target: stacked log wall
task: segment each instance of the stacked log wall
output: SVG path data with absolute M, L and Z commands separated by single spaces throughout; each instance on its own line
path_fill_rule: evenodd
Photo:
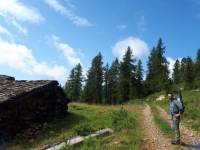
M 0 137 L 2 137 L 8 139 L 14 136 L 22 130 L 28 128 L 33 124 L 31 123 L 43 123 L 52 119 L 56 117 L 60 117 L 66 114 L 67 112 L 67 107 L 68 99 L 67 99 L 65 94 L 62 89 L 55 80 L 46 85 L 38 88 L 36 88 L 28 92 L 22 93 L 5 101 L 0 103 Z

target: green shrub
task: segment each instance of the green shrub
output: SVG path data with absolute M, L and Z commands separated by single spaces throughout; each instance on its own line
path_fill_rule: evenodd
M 134 115 L 135 114 L 131 114 L 127 112 L 129 111 L 125 110 L 122 106 L 121 109 L 118 111 L 113 112 L 111 115 L 111 121 L 112 127 L 113 127 L 115 131 L 121 131 L 123 129 L 131 129 L 135 127 L 136 123 L 136 119 Z
M 84 136 L 86 136 L 90 134 L 94 131 L 94 129 L 90 123 L 88 122 L 84 122 L 74 128 L 75 131 L 77 135 Z
M 82 147 L 81 146 L 80 150 L 101 150 L 101 144 L 100 139 L 94 138 L 90 138 L 86 140 L 85 140 Z

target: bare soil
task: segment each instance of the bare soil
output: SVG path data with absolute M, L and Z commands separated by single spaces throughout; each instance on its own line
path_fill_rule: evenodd
M 152 114 L 151 109 L 149 105 L 146 105 L 143 111 L 143 124 L 142 122 L 143 128 L 143 138 L 144 136 L 143 143 L 143 150 L 172 150 L 176 148 L 175 146 L 171 145 L 171 140 L 164 136 L 160 130 L 159 130 L 154 121 L 153 115 Z

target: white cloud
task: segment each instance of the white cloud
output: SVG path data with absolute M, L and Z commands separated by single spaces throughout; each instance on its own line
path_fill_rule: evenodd
M 81 64 L 83 72 L 83 75 L 86 79 L 87 72 L 87 68 L 85 68 L 85 67 L 81 61 L 80 56 L 83 59 L 85 56 L 82 50 L 78 49 L 80 50 L 77 51 L 68 44 L 67 43 L 63 43 L 61 42 L 59 37 L 55 35 L 52 35 L 50 41 L 51 41 L 58 51 L 62 52 L 65 58 L 73 67 L 79 63 Z
M 168 60 L 169 64 L 168 68 L 170 72 L 170 77 L 172 77 L 172 76 L 174 65 L 176 61 L 177 60 L 172 59 L 174 58 L 168 57 L 167 58 L 167 62 Z
M 66 75 L 66 71 L 65 67 L 59 65 L 55 65 L 51 66 L 47 65 L 48 64 L 44 62 L 42 63 L 38 62 L 34 56 L 33 55 L 31 50 L 24 45 L 16 44 L 17 43 L 12 43 L 5 41 L 0 40 L 0 65 L 16 69 L 30 75 L 38 75 L 44 78 L 53 79 L 55 79 L 60 81 L 63 82 Z
M 119 25 L 117 25 L 117 29 L 120 30 L 125 30 L 127 27 L 127 25 L 123 24 Z
M 25 35 L 29 34 L 28 33 L 27 29 L 20 24 L 19 22 L 23 22 L 38 23 L 45 19 L 43 17 L 35 8 L 34 8 L 27 6 L 19 1 L 20 0 L 1 0 L 0 9 L 0 16 L 4 18 L 6 22 L 14 26 L 17 30 Z
M 60 38 L 54 35 L 53 36 L 52 34 L 51 39 L 53 42 L 53 43 L 57 50 L 61 51 L 64 55 L 67 61 L 72 65 L 78 65 L 76 64 L 81 63 L 81 61 L 76 52 L 74 48 L 72 48 L 69 44 L 65 43 L 62 43 L 60 40 Z
M 26 28 L 21 26 L 16 20 L 11 20 L 12 25 L 13 25 L 17 28 L 19 32 L 23 33 L 25 35 L 29 34 L 28 33 L 27 29 Z
M 33 23 L 38 23 L 43 20 L 43 18 L 41 14 L 35 9 L 31 7 L 25 5 L 17 0 L 1 0 L 0 9 L 0 15 L 4 17 L 10 17 L 16 20 L 23 21 L 25 21 Z
M 4 27 L 0 25 L 0 34 L 2 34 L 8 36 L 10 40 L 13 40 L 13 37 L 11 33 Z
M 37 63 L 37 64 L 34 68 L 33 70 L 35 74 L 47 77 L 54 79 L 56 79 L 60 81 L 64 81 L 65 79 L 66 73 L 67 75 L 65 67 L 60 65 L 58 65 L 48 66 L 47 63 Z
M 113 47 L 112 50 L 114 55 L 120 59 L 122 59 L 122 58 L 126 51 L 128 46 L 130 46 L 133 51 L 133 55 L 139 58 L 145 57 L 148 56 L 149 52 L 149 50 L 148 45 L 144 41 L 139 38 L 135 37 L 129 37 L 127 38 L 117 42 Z
M 92 25 L 86 18 L 79 16 L 75 14 L 70 10 L 62 5 L 59 1 L 60 0 L 45 0 L 43 1 L 47 4 L 57 12 L 58 12 L 63 15 L 67 17 L 71 22 L 72 20 L 72 23 L 78 26 L 84 26 L 88 27 L 92 26 Z
M 168 60 L 169 64 L 168 68 L 170 72 L 170 77 L 172 77 L 174 66 L 174 65 L 176 61 L 176 60 L 170 57 L 167 57 L 167 62 Z M 179 61 L 183 60 L 181 59 L 183 58 L 178 58 Z
M 6 23 L 10 25 L 13 25 L 19 32 L 24 34 L 25 36 L 28 35 L 28 32 L 26 28 L 24 27 L 22 27 L 22 25 L 12 17 L 6 15 L 2 15 L 0 12 L 0 16 L 2 16 L 5 20 Z

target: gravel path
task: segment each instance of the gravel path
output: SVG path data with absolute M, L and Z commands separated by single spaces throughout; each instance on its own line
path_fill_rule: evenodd
M 143 150 L 171 150 L 175 149 L 175 147 L 171 145 L 170 139 L 166 138 L 162 133 L 157 127 L 154 121 L 153 115 L 152 115 L 150 106 L 148 105 L 146 105 L 143 111 L 143 138 L 144 136 L 143 142 L 144 140 L 143 146 Z

